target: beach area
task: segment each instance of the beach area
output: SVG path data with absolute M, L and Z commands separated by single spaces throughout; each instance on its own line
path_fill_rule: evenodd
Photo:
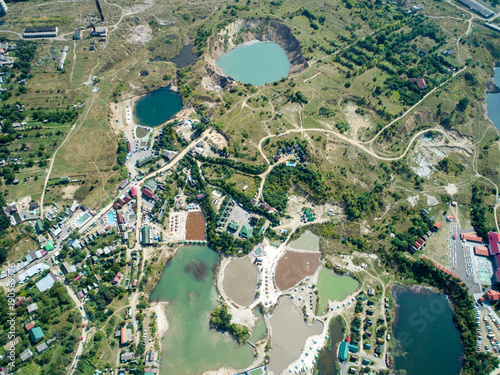
M 163 336 L 169 329 L 169 324 L 166 311 L 166 307 L 169 303 L 161 301 L 161 302 L 150 302 L 151 309 L 155 314 L 157 333 L 158 339 L 161 348 L 161 340 Z

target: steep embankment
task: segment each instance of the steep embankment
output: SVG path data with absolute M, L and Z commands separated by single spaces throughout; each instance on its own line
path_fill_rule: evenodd
M 301 72 L 309 66 L 306 59 L 303 55 L 299 40 L 295 37 L 289 27 L 275 20 L 251 19 L 239 19 L 229 25 L 221 31 L 209 41 L 209 46 L 205 54 L 205 58 L 211 66 L 208 73 L 213 77 L 214 73 L 224 77 L 224 73 L 216 66 L 216 62 L 222 54 L 226 53 L 239 44 L 254 40 L 275 42 L 283 48 L 291 65 L 289 75 L 292 75 Z

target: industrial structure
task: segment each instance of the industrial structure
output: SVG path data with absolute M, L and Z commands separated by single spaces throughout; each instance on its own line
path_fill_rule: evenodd
M 101 20 L 101 22 L 104 22 L 105 20 L 102 10 L 101 6 L 100 5 L 99 0 L 96 0 L 96 4 Z
M 24 29 L 23 34 L 23 38 L 52 38 L 57 36 L 58 29 L 57 26 L 49 26 L 47 27 L 29 27 Z
M 69 46 L 65 46 L 61 54 L 58 66 L 58 70 L 62 70 L 64 68 L 64 64 L 67 54 L 69 50 Z

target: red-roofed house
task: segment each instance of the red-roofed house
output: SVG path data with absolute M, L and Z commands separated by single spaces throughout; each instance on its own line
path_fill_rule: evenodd
M 136 187 L 132 187 L 130 190 L 130 196 L 133 197 L 137 196 L 137 189 Z
M 82 276 L 83 275 L 79 274 L 77 276 L 73 278 L 73 281 L 75 281 L 79 280 Z
M 485 256 L 489 256 L 489 252 L 487 247 L 481 245 L 477 245 L 474 247 L 475 253 L 476 255 Z
M 421 238 L 420 238 L 416 240 L 418 241 L 417 242 L 422 245 L 424 245 L 425 241 Z
M 123 326 L 123 328 L 121 328 L 120 339 L 121 344 L 126 344 L 127 342 L 126 334 L 126 330 Z
M 84 298 L 84 295 L 82 291 L 79 291 L 77 294 L 77 295 L 80 300 Z
M 123 274 L 120 272 L 118 272 L 117 275 L 117 277 L 121 278 L 122 276 L 123 278 Z
M 438 230 L 442 228 L 442 224 L 441 222 L 437 222 L 433 225 L 433 229 L 437 231 Z
M 119 202 L 115 202 L 113 206 L 115 210 L 116 209 L 119 209 L 121 206 Z
M 499 244 L 499 234 L 490 232 L 488 235 L 490 250 L 490 254 L 492 255 L 499 254 L 500 252 L 498 242 Z
M 29 323 L 25 325 L 26 332 L 27 331 L 28 331 L 34 327 L 34 322 L 29 322 Z
M 500 300 L 500 292 L 493 290 L 486 292 L 486 296 L 489 301 L 496 301 Z
M 121 213 L 119 213 L 118 212 L 117 217 L 118 224 L 123 224 L 124 220 L 123 221 L 123 217 Z
M 425 80 L 426 79 L 420 78 L 410 78 L 409 77 L 408 82 L 415 82 L 417 83 L 417 87 L 422 90 L 427 88 L 427 86 Z
M 464 240 L 474 242 L 483 243 L 482 238 L 473 233 L 462 233 L 461 235 L 461 239 Z
M 446 219 L 448 222 L 453 222 L 454 221 L 454 217 L 452 216 L 447 216 Z
M 153 195 L 154 195 L 153 192 L 152 192 L 148 189 L 143 187 L 142 192 L 147 198 L 152 199 Z

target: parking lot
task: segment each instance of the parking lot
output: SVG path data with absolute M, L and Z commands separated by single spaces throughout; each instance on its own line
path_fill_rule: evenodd
M 491 313 L 484 304 L 479 306 L 480 307 L 475 306 L 476 320 L 478 324 L 477 333 L 478 337 L 477 348 L 478 353 L 480 351 L 490 353 L 499 353 L 500 349 L 500 344 L 498 340 L 500 336 L 500 321 L 496 315 Z

